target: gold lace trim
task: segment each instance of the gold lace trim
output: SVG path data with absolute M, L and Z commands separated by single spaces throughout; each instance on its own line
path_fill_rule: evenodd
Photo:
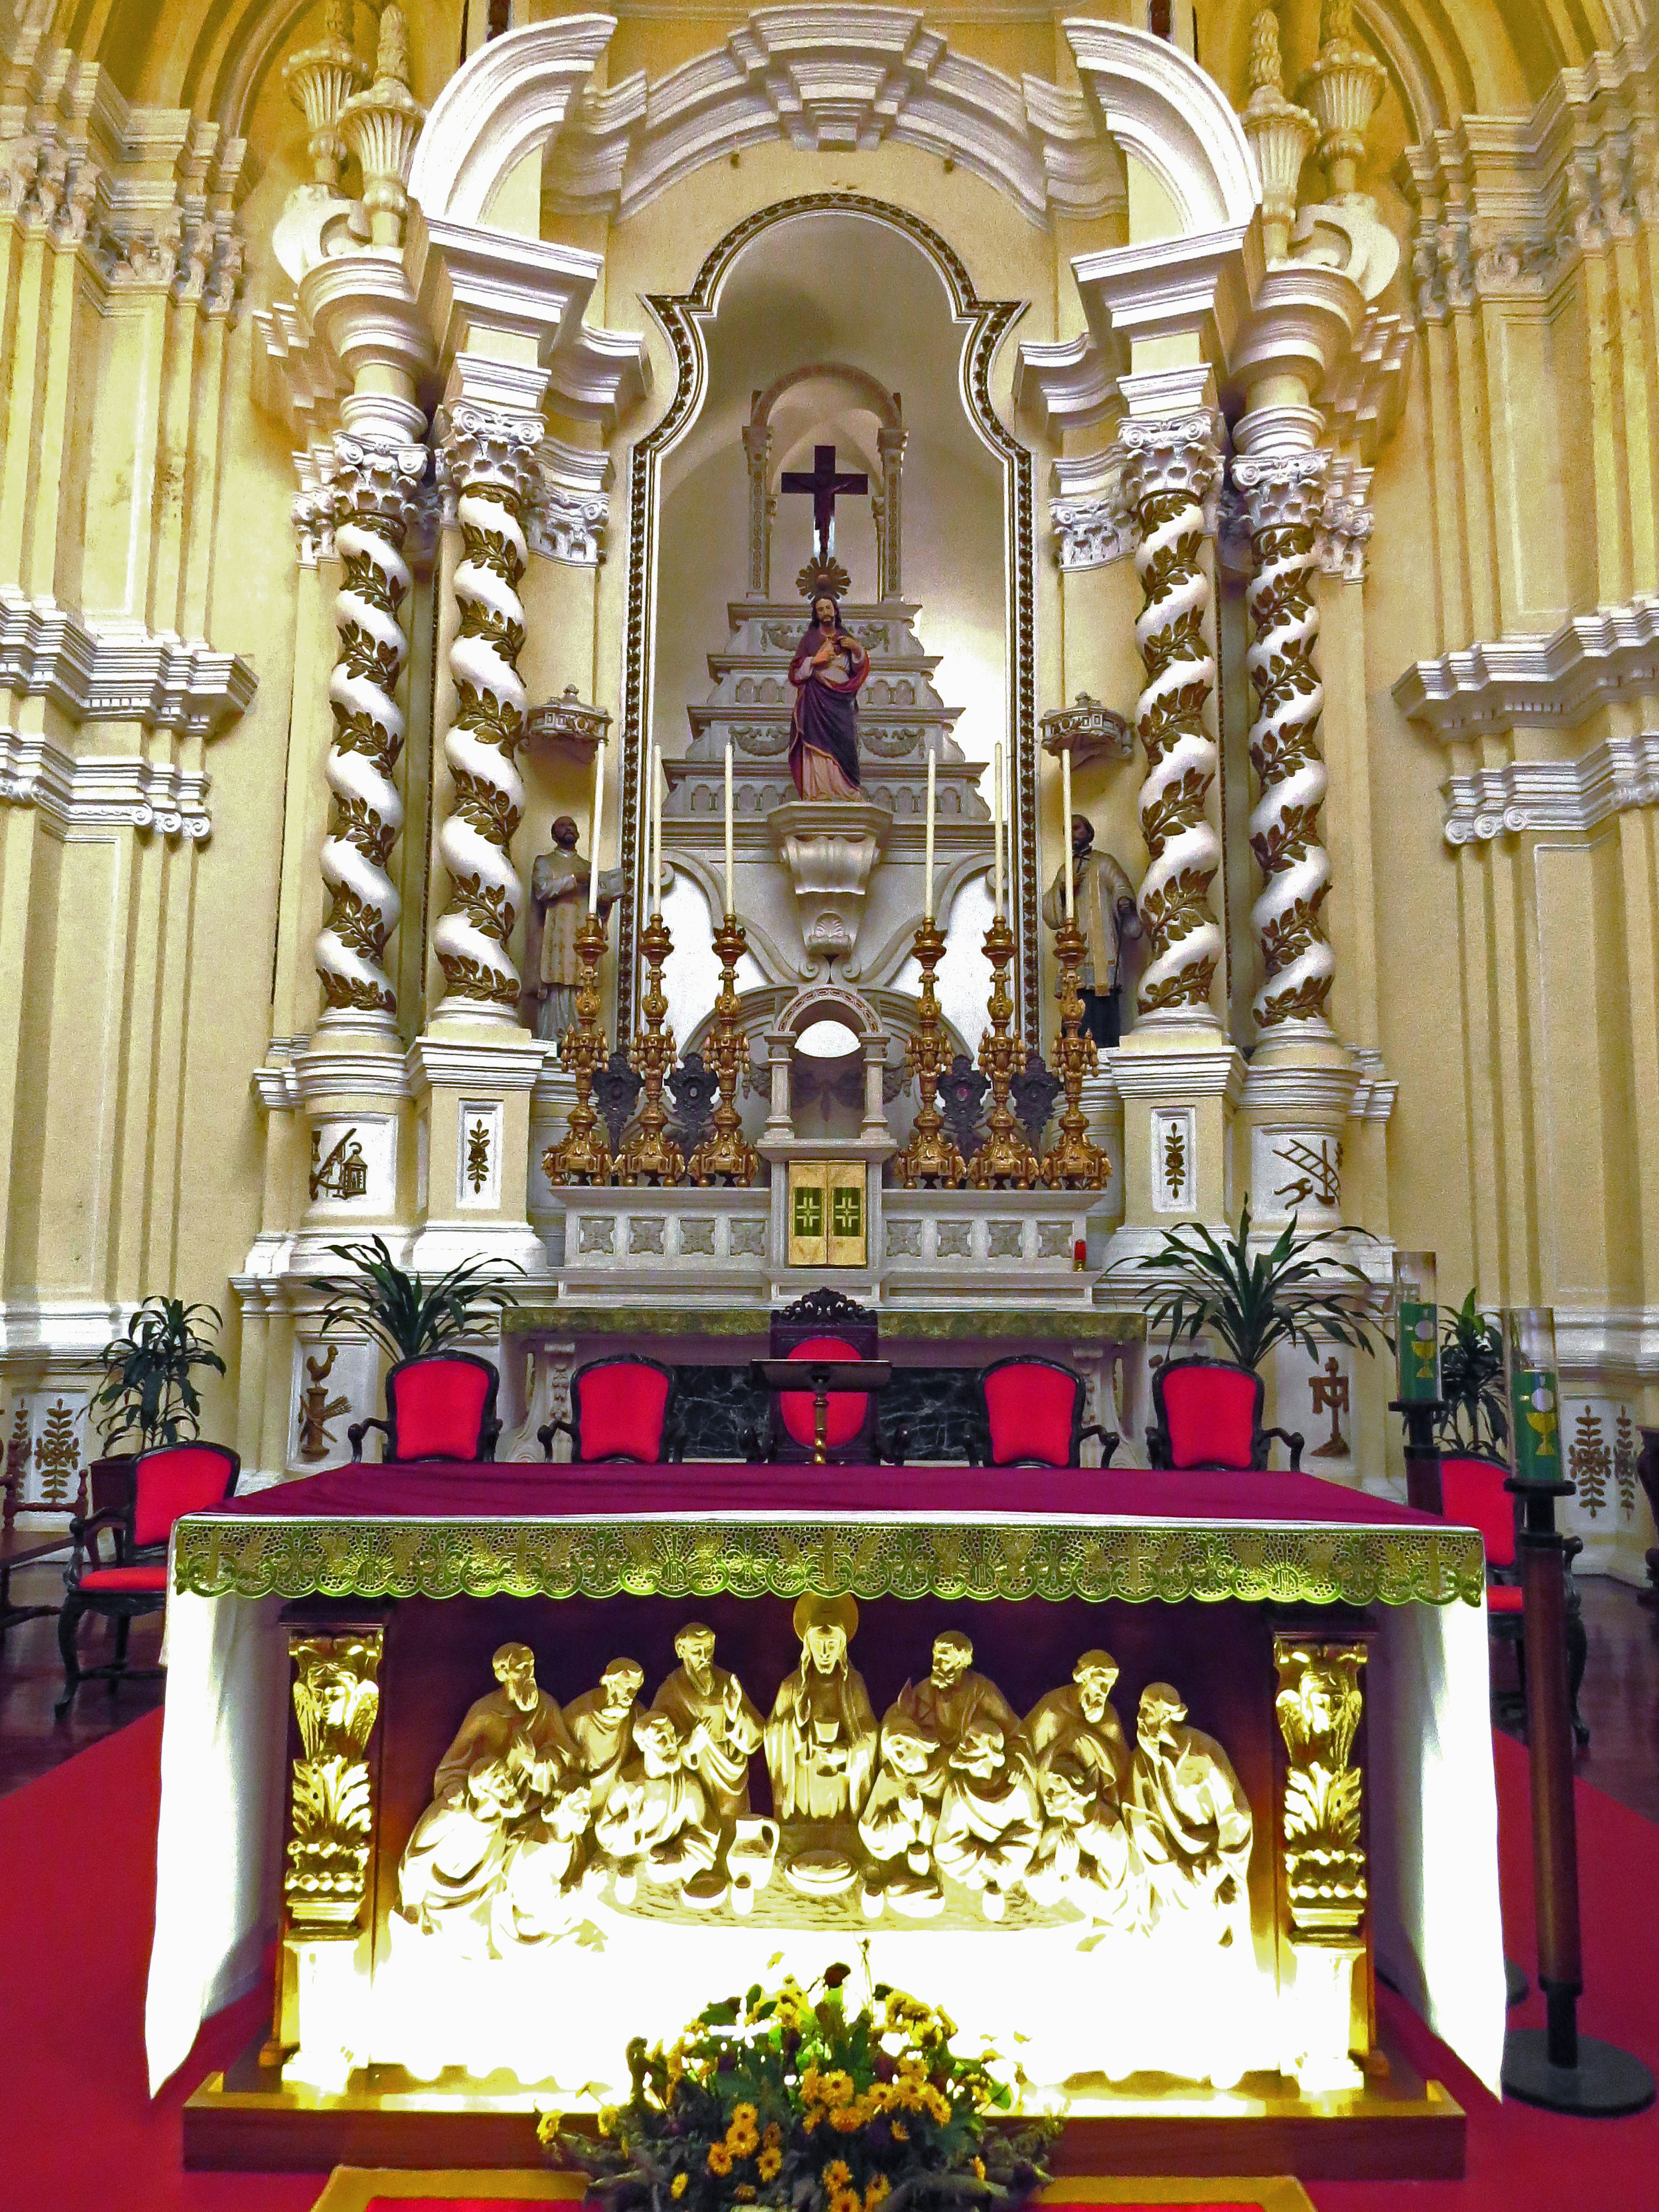
M 1478 1534 L 1447 1528 L 1061 1522 L 954 1525 L 936 1522 L 668 1522 L 367 1519 L 331 1522 L 241 1517 L 181 1519 L 173 1540 L 174 1589 L 204 1596 L 592 1596 L 824 1595 L 1151 1601 L 1224 1600 L 1314 1604 L 1480 1603 L 1485 1576 Z

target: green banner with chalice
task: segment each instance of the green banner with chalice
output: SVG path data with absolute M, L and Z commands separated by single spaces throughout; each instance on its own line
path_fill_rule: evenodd
M 1507 1309 L 1503 1316 L 1516 1480 L 1554 1482 L 1563 1476 L 1559 1433 L 1559 1393 L 1553 1309 Z

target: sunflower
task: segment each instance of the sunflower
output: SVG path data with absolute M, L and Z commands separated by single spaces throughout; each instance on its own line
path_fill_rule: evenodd
M 866 2186 L 863 2202 L 863 2212 L 876 2212 L 890 2192 L 891 2185 L 884 2174 L 877 2173 Z
M 855 2133 L 864 2124 L 864 2116 L 857 2103 L 838 2105 L 829 2115 L 831 2126 L 839 2132 L 845 2134 Z
M 763 2149 L 757 2161 L 757 2171 L 761 2182 L 768 2183 L 775 2179 L 781 2169 L 782 2160 L 781 2151 L 775 2145 Z
M 848 2188 L 834 2193 L 829 2200 L 828 2212 L 862 2212 L 862 2200 L 856 2189 Z
M 851 2169 L 845 2161 L 838 2159 L 828 2162 L 823 2169 L 821 2178 L 827 2190 L 833 2193 L 848 2188 L 852 2179 Z
M 894 2118 L 890 2121 L 890 2132 L 895 2141 L 907 2143 L 909 2140 L 908 2130 L 901 2120 Z
M 729 2175 L 732 2170 L 733 2154 L 725 2142 L 718 2142 L 710 2145 L 707 2155 L 708 2168 L 711 2172 L 722 2177 Z

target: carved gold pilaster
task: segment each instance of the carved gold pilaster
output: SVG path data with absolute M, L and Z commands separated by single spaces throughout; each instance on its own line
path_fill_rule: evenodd
M 543 1164 L 551 1185 L 609 1183 L 613 1168 L 605 1128 L 592 1100 L 593 1074 L 606 1062 L 606 1037 L 599 1020 L 601 1000 L 599 967 L 606 945 L 605 928 L 594 914 L 588 915 L 577 933 L 576 950 L 583 966 L 575 994 L 576 1021 L 560 1042 L 563 1062 L 575 1085 L 575 1098 L 569 1113 L 566 1136 L 543 1153 Z
M 923 918 L 915 932 L 915 953 L 921 970 L 916 1019 L 906 1048 L 907 1068 L 917 1085 L 918 1107 L 908 1142 L 892 1161 L 895 1180 L 903 1188 L 934 1187 L 954 1189 L 962 1186 L 967 1170 L 937 1105 L 937 1082 L 948 1064 L 933 975 L 945 949 L 945 936 L 932 918 Z
M 993 971 L 993 984 L 988 1004 L 989 1026 L 982 1035 L 977 1060 L 992 1084 L 986 1136 L 969 1164 L 969 1181 L 974 1188 L 1030 1188 L 1041 1179 L 1039 1163 L 1010 1103 L 1012 1080 L 1024 1057 L 1024 1041 L 1008 1032 L 1014 1006 L 1008 988 L 1008 972 L 1016 946 L 1010 923 L 999 913 L 986 933 L 983 948 Z
M 1369 1656 L 1363 1643 L 1322 1642 L 1283 1632 L 1275 1636 L 1276 1715 L 1288 1757 L 1281 1816 L 1283 1904 L 1289 1947 L 1296 1962 L 1288 2064 L 1306 2094 L 1357 2086 L 1363 2076 L 1353 2057 L 1352 1969 L 1365 1954 L 1364 1924 L 1369 1899 L 1363 1818 L 1363 1772 L 1352 1760 L 1364 1702 L 1360 1674 Z
M 1123 491 L 1137 531 L 1136 567 L 1145 600 L 1135 629 L 1146 678 L 1137 703 L 1137 729 L 1146 758 L 1139 813 L 1149 857 L 1138 901 L 1149 950 L 1137 997 L 1140 1015 L 1206 1015 L 1224 944 L 1212 894 L 1223 854 L 1206 805 L 1220 765 L 1218 746 L 1205 720 L 1217 674 L 1205 627 L 1211 597 L 1205 550 L 1211 526 L 1206 508 L 1218 479 L 1220 462 L 1213 416 L 1200 410 L 1170 421 L 1128 419 L 1122 426 Z
M 719 1081 L 720 1093 L 710 1133 L 693 1152 L 686 1168 L 691 1180 L 701 1186 L 722 1181 L 733 1188 L 752 1187 L 759 1170 L 758 1154 L 743 1136 L 738 1096 L 738 1080 L 747 1057 L 736 979 L 737 964 L 746 950 L 746 935 L 733 914 L 727 913 L 713 941 L 721 962 L 721 983 L 714 1010 L 714 1026 L 706 1048 L 706 1059 Z
M 630 1060 L 643 1080 L 643 1100 L 637 1120 L 615 1163 L 619 1183 L 669 1187 L 680 1182 L 685 1172 L 683 1150 L 668 1131 L 668 1115 L 662 1097 L 665 1078 L 676 1061 L 676 1042 L 672 1030 L 665 1025 L 667 1002 L 662 984 L 662 969 L 673 944 L 660 912 L 652 916 L 639 941 L 647 965 L 646 988 L 641 1001 L 642 1023 L 635 1030 Z
M 374 1823 L 374 1787 L 365 1750 L 378 1715 L 383 1632 L 376 1628 L 337 1633 L 291 1632 L 289 1646 L 294 1669 L 292 1695 L 302 1747 L 290 1777 L 290 1831 L 283 1887 L 286 1938 L 290 1944 L 354 1941 L 362 1930 Z

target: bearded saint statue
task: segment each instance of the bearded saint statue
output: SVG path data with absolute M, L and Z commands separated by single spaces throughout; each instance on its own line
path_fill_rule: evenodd
M 790 725 L 789 765 L 797 790 L 801 799 L 856 800 L 860 795 L 856 696 L 869 673 L 869 657 L 864 647 L 841 626 L 838 603 L 828 594 L 818 594 L 812 601 L 812 619 L 797 648 L 788 672 L 795 694 Z

